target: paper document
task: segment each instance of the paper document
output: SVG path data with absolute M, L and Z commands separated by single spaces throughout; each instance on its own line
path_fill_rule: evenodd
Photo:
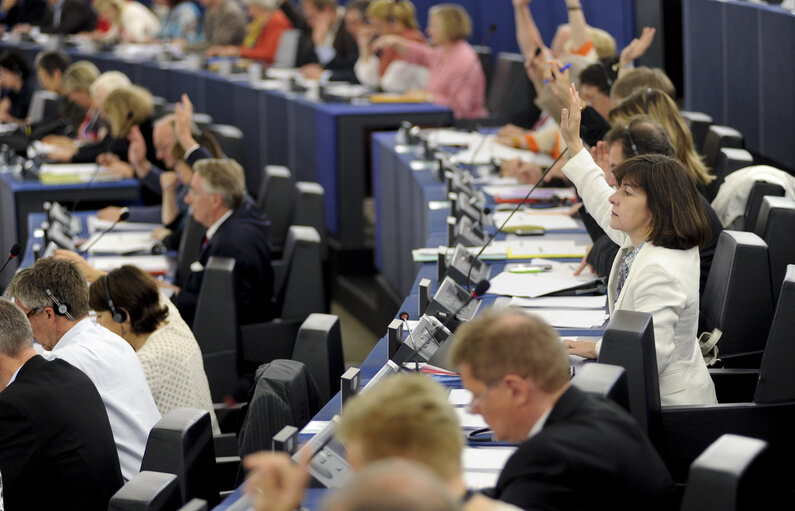
M 90 248 L 89 253 L 96 254 L 121 254 L 145 251 L 149 251 L 156 242 L 151 237 L 149 232 L 111 232 L 106 234 L 94 245 Z M 88 246 L 99 237 L 102 233 L 96 233 L 90 237 L 84 246 Z
M 471 490 L 476 491 L 495 487 L 501 471 L 464 471 L 464 480 L 467 488 Z
M 451 389 L 449 393 L 449 403 L 454 406 L 467 406 L 471 403 L 472 399 L 472 394 L 469 390 L 465 389 Z
M 460 424 L 463 429 L 479 429 L 489 427 L 481 415 L 468 413 L 467 408 L 454 408 Z
M 609 316 L 606 312 L 598 310 L 548 309 L 550 308 L 540 308 L 536 309 L 523 309 L 525 313 L 530 313 L 540 317 L 551 326 L 558 328 L 594 328 L 602 326 Z
M 553 296 L 549 297 L 530 298 L 518 297 L 513 297 L 508 304 L 511 306 L 527 308 L 554 308 L 593 309 L 605 310 L 606 304 L 606 296 Z
M 432 147 L 449 146 L 463 146 L 467 147 L 476 139 L 480 139 L 481 135 L 475 133 L 450 129 L 435 129 L 431 130 L 424 130 L 422 133 Z
M 491 285 L 488 293 L 509 296 L 516 296 L 536 298 L 544 295 L 585 285 L 595 281 L 594 276 L 566 276 L 556 272 L 536 273 L 514 273 L 502 272 L 490 280 Z
M 483 186 L 483 192 L 492 197 L 499 202 L 518 202 L 526 196 L 534 185 L 528 185 L 520 184 L 513 186 Z M 530 199 L 549 199 L 556 196 L 562 199 L 568 199 L 573 200 L 577 197 L 573 188 L 551 188 L 544 187 L 540 188 L 536 188 L 530 196 Z
M 88 258 L 87 262 L 92 266 L 99 270 L 108 272 L 123 265 L 133 265 L 150 274 L 155 275 L 165 275 L 168 268 L 168 260 L 165 256 L 159 255 L 144 255 L 142 256 L 114 256 L 92 257 Z
M 581 230 L 582 228 L 580 224 L 568 215 L 538 215 L 521 211 L 517 211 L 506 225 L 505 228 L 515 228 L 523 226 L 538 226 L 543 228 L 547 231 L 564 230 Z M 498 211 L 493 213 L 493 218 L 495 225 L 502 226 L 510 214 L 510 212 Z
M 162 227 L 161 224 L 153 223 L 127 222 L 120 222 L 114 227 L 114 231 L 132 231 L 147 232 L 151 233 L 155 229 Z M 87 218 L 87 225 L 89 232 L 93 234 L 98 231 L 104 231 L 108 229 L 113 225 L 112 221 L 99 219 L 95 214 Z
M 493 160 L 500 161 L 518 159 L 522 161 L 533 163 L 542 167 L 551 165 L 554 160 L 547 155 L 536 153 L 526 150 L 512 148 L 496 142 L 496 135 L 491 135 L 475 134 L 465 150 L 459 152 L 451 156 L 450 161 L 453 163 L 478 165 L 489 164 Z
M 576 245 L 572 240 L 564 241 L 550 241 L 529 240 L 516 243 L 510 242 L 506 247 L 506 258 L 511 259 L 540 258 L 580 258 L 585 256 L 588 247 L 585 245 Z
M 322 430 L 328 425 L 329 421 L 321 421 L 313 420 L 306 424 L 306 425 L 300 432 L 300 434 L 309 434 L 313 435 L 318 433 Z
M 498 471 L 502 469 L 506 462 L 515 451 L 516 447 L 464 447 L 462 454 L 462 467 L 466 470 L 494 470 Z
M 96 164 L 44 164 L 39 167 L 39 180 L 44 184 L 66 184 L 83 183 L 93 181 L 114 181 L 119 179 L 110 173 L 107 168 L 101 168 Z

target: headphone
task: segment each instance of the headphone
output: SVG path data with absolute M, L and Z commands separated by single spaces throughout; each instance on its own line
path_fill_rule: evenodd
M 71 307 L 67 302 L 63 301 L 59 301 L 55 296 L 53 292 L 42 282 L 37 280 L 37 284 L 44 289 L 44 292 L 53 303 L 53 309 L 55 314 L 59 316 L 63 316 L 70 320 L 70 321 L 74 321 L 74 317 L 71 315 L 70 311 Z
M 108 306 L 111 313 L 111 316 L 114 322 L 119 323 L 124 323 L 127 319 L 127 312 L 122 309 L 118 309 L 116 308 L 111 295 L 109 285 L 109 274 L 106 274 L 104 281 L 104 286 L 108 302 Z
M 650 97 L 653 91 L 652 87 L 648 87 L 645 99 L 645 114 L 648 115 L 649 111 L 649 105 Z
M 638 156 L 639 152 L 636 144 L 633 138 L 632 139 L 631 129 L 630 125 L 626 125 L 626 132 L 630 145 L 633 154 L 630 156 Z

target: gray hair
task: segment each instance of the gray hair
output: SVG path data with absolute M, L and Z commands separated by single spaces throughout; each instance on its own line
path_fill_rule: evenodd
M 51 296 L 46 293 L 48 289 L 59 303 L 67 305 L 67 310 L 76 321 L 88 314 L 88 289 L 87 282 L 76 264 L 70 261 L 48 257 L 38 260 L 33 267 L 26 268 L 20 271 L 15 275 L 6 292 L 7 296 L 15 297 L 24 307 L 43 309 L 49 307 L 57 310 L 57 305 Z
M 197 162 L 194 166 L 194 171 L 203 178 L 205 179 L 205 193 L 216 193 L 221 195 L 225 206 L 231 209 L 235 209 L 241 205 L 244 199 L 246 191 L 245 184 L 245 176 L 242 168 L 236 161 L 229 159 L 205 159 Z
M 7 299 L 0 298 L 0 353 L 12 357 L 18 355 L 22 350 L 33 346 L 33 334 L 31 326 L 21 309 Z

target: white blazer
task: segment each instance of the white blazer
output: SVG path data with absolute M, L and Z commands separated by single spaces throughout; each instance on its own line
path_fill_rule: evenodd
M 625 232 L 610 228 L 612 205 L 607 200 L 614 191 L 607 183 L 602 171 L 594 162 L 588 151 L 583 149 L 561 169 L 576 186 L 589 212 L 611 239 L 621 247 L 614 261 L 608 284 L 608 301 L 610 314 L 617 309 L 651 313 L 653 321 L 660 385 L 661 401 L 663 405 L 708 404 L 717 402 L 714 386 L 700 351 L 697 340 L 699 301 L 700 258 L 697 246 L 687 250 L 668 249 L 646 242 L 636 256 L 618 299 L 616 295 L 619 268 L 624 256 L 634 248 Z M 597 354 L 601 346 L 600 340 L 596 347 Z

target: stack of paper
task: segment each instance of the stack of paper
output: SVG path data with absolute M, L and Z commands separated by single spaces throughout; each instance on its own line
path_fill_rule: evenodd
M 91 254 L 125 254 L 139 252 L 147 252 L 151 250 L 156 241 L 152 239 L 149 232 L 111 232 L 106 234 L 93 245 L 89 251 Z M 87 246 L 97 240 L 103 233 L 98 233 L 91 236 L 86 243 Z
M 39 169 L 39 180 L 44 184 L 65 184 L 82 183 L 92 181 L 101 181 L 118 180 L 105 168 L 101 168 L 96 164 L 42 164 Z
M 150 233 L 154 230 L 161 227 L 161 224 L 153 223 L 129 222 L 119 222 L 113 229 L 116 231 L 133 231 L 146 232 Z M 112 221 L 99 219 L 96 215 L 92 215 L 87 218 L 87 226 L 90 233 L 101 232 L 107 230 L 113 225 Z
M 488 293 L 510 296 L 531 297 L 536 298 L 552 293 L 586 285 L 595 281 L 594 276 L 575 276 L 559 272 L 527 273 L 516 273 L 502 272 L 490 280 L 491 286 Z
M 513 229 L 528 226 L 537 226 L 543 228 L 547 231 L 567 231 L 580 229 L 580 225 L 574 219 L 567 215 L 563 214 L 555 214 L 539 215 L 524 211 L 517 211 L 510 219 L 504 228 Z M 493 218 L 495 225 L 502 226 L 510 214 L 510 212 L 501 211 L 493 212 Z
M 99 270 L 107 272 L 124 265 L 133 265 L 150 274 L 155 275 L 165 275 L 168 268 L 168 261 L 165 256 L 148 255 L 144 256 L 112 256 L 94 257 L 88 258 L 88 263 L 92 266 Z

